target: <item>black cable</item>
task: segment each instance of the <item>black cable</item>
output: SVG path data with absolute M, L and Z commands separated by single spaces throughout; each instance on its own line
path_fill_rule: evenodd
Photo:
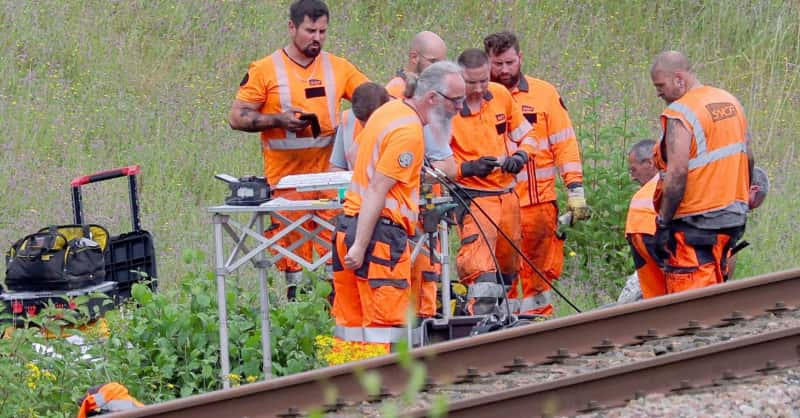
M 583 313 L 575 304 L 555 287 L 553 283 L 545 277 L 545 276 L 525 255 L 512 240 L 486 212 L 480 205 L 473 201 L 479 210 L 508 242 L 511 246 L 532 269 L 541 279 L 551 287 L 553 291 L 575 310 L 578 313 Z M 446 187 L 451 194 L 457 196 L 462 204 L 464 204 L 468 212 L 475 218 L 468 206 L 455 188 L 463 190 L 463 187 L 445 175 L 437 173 L 435 177 L 442 185 Z M 499 270 L 499 262 L 498 264 L 498 272 Z
M 496 267 L 495 281 L 503 290 L 503 300 L 506 308 L 507 316 L 504 320 L 508 319 L 510 323 L 514 322 L 509 319 L 514 315 L 511 311 L 503 280 L 501 274 L 501 267 L 493 251 L 489 251 L 489 252 Z M 475 223 L 479 232 L 486 243 L 491 249 L 491 244 L 485 232 L 475 217 L 469 206 L 462 197 L 453 192 L 451 188 L 439 179 L 438 179 L 439 175 L 433 177 L 436 179 L 442 184 L 458 199 L 460 204 L 462 204 L 470 215 L 475 219 Z M 496 228 L 498 226 L 493 223 Z M 444 178 L 448 178 L 445 175 Z

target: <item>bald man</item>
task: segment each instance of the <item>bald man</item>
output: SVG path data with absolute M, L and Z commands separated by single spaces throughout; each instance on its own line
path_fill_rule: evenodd
M 410 44 L 408 52 L 408 60 L 404 68 L 397 71 L 395 77 L 388 82 L 386 86 L 387 90 L 392 97 L 397 98 L 411 97 L 413 93 L 413 82 L 412 85 L 412 91 L 407 91 L 409 78 L 415 78 L 426 68 L 432 64 L 439 61 L 445 60 L 447 55 L 447 48 L 445 43 L 436 33 L 429 31 L 424 31 L 415 35 Z
M 655 208 L 658 214 L 656 220 L 655 251 L 663 263 L 667 293 L 705 287 L 725 281 L 727 277 L 727 255 L 744 230 L 748 208 L 748 199 L 753 162 L 744 110 L 738 100 L 725 90 L 703 85 L 696 76 L 687 57 L 678 51 L 665 51 L 656 56 L 650 70 L 652 82 L 658 94 L 669 106 L 659 115 L 663 134 L 655 148 L 655 163 L 661 173 L 654 199 Z

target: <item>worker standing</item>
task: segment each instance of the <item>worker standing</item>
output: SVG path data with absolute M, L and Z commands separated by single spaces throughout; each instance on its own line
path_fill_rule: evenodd
M 488 55 L 480 49 L 467 49 L 458 58 L 466 86 L 467 100 L 459 115 L 454 118 L 451 144 L 459 170 L 457 182 L 470 202 L 471 211 L 459 217 L 459 233 L 461 244 L 457 258 L 457 270 L 461 282 L 468 286 L 467 311 L 473 315 L 493 313 L 505 295 L 505 286 L 509 286 L 517 279 L 520 263 L 519 255 L 512 245 L 521 245 L 519 200 L 514 190 L 515 175 L 521 171 L 533 152 L 530 123 L 524 118 L 520 107 L 502 85 L 489 81 L 490 69 Z M 510 238 L 510 242 L 498 231 L 497 227 Z M 487 215 L 475 207 L 480 206 Z
M 582 166 L 579 145 L 566 107 L 557 89 L 545 81 L 521 73 L 522 55 L 517 37 L 512 32 L 504 31 L 489 35 L 484 40 L 484 49 L 490 57 L 492 81 L 500 83 L 508 89 L 516 102 L 521 105 L 524 116 L 534 127 L 535 150 L 530 161 L 517 176 L 516 190 L 520 198 L 522 239 L 522 253 L 545 276 L 546 282 L 526 262 L 522 262 L 520 276 L 523 298 L 519 313 L 546 315 L 552 315 L 550 283 L 558 279 L 563 269 L 563 241 L 557 232 L 558 222 L 558 212 L 556 188 L 556 176 L 558 172 L 567 188 L 567 205 L 574 221 L 588 219 L 590 215 L 584 194 Z M 512 297 L 516 296 L 516 283 L 512 290 Z
M 464 84 L 458 66 L 448 61 L 431 65 L 420 75 L 413 98 L 391 101 L 375 110 L 356 140 L 358 146 L 351 185 L 346 194 L 343 208 L 344 214 L 339 217 L 333 243 L 333 278 L 336 295 L 333 308 L 336 325 L 334 334 L 336 342 L 356 342 L 382 347 L 386 353 L 391 345 L 405 338 L 405 316 L 409 301 L 409 280 L 411 265 L 408 237 L 414 234 L 419 211 L 420 174 L 424 157 L 423 126 L 430 123 L 449 124 L 449 120 L 460 110 L 464 97 Z
M 727 274 L 727 260 L 730 249 L 743 233 L 748 209 L 748 197 L 753 161 L 748 142 L 747 123 L 742 106 L 734 96 L 721 89 L 701 84 L 684 54 L 676 51 L 666 51 L 656 56 L 650 71 L 651 79 L 658 94 L 668 105 L 660 117 L 662 136 L 655 148 L 655 161 L 661 173 L 656 192 L 655 207 L 658 213 L 656 222 L 655 247 L 664 264 L 667 293 L 705 287 L 725 281 Z
M 357 68 L 345 59 L 321 50 L 327 35 L 329 12 L 325 2 L 318 0 L 295 0 L 290 7 L 289 33 L 291 38 L 289 45 L 251 64 L 241 83 L 230 113 L 230 124 L 233 129 L 251 132 L 260 132 L 265 175 L 269 184 L 274 185 L 285 175 L 323 172 L 327 170 L 332 146 L 332 136 L 337 125 L 337 118 L 342 98 L 350 100 L 356 88 L 368 80 Z M 276 267 L 285 273 L 289 298 L 293 298 L 295 287 L 302 278 L 301 267 L 294 261 L 282 257 Z M 333 197 L 331 192 L 298 192 L 291 190 L 273 190 L 273 196 L 295 200 Z M 320 256 L 328 252 L 324 246 L 308 241 L 294 251 L 310 262 L 313 245 Z M 278 241 L 283 248 L 302 238 L 300 233 L 292 232 Z M 304 215 L 300 210 L 282 214 L 293 221 Z M 332 219 L 336 211 L 315 211 L 322 219 Z M 310 122 L 316 116 L 321 131 L 315 136 Z M 303 227 L 314 231 L 316 224 L 309 220 Z M 267 235 L 276 234 L 281 226 L 273 225 Z M 327 240 L 330 233 L 324 229 L 320 234 Z
M 409 46 L 408 53 L 408 59 L 403 69 L 399 69 L 396 74 L 386 85 L 387 90 L 392 97 L 400 99 L 400 98 L 409 97 L 413 94 L 413 88 L 409 90 L 409 77 L 416 77 L 425 69 L 432 64 L 447 59 L 447 48 L 445 43 L 436 33 L 429 31 L 424 31 L 415 35 Z
M 666 284 L 663 272 L 656 259 L 654 243 L 654 237 L 656 229 L 655 219 L 657 214 L 653 205 L 653 199 L 658 179 L 658 171 L 653 160 L 653 148 L 656 142 L 652 140 L 643 140 L 636 143 L 630 150 L 628 154 L 629 170 L 631 176 L 641 187 L 633 196 L 629 205 L 625 229 L 626 238 L 630 244 L 635 267 L 643 298 L 650 298 L 666 294 Z

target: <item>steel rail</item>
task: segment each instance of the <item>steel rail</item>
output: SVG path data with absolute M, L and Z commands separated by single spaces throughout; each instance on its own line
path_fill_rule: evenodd
M 565 349 L 571 354 L 591 353 L 600 345 L 623 345 L 635 343 L 647 338 L 679 334 L 689 321 L 698 321 L 702 327 L 726 324 L 726 319 L 761 314 L 780 301 L 790 306 L 800 305 L 800 268 L 754 277 L 624 305 L 612 307 L 477 336 L 450 341 L 412 350 L 411 357 L 424 363 L 434 384 L 450 383 L 471 367 L 482 373 L 492 373 L 504 370 L 517 357 L 530 364 L 548 362 L 548 356 Z M 400 393 L 407 384 L 408 374 L 399 363 L 396 354 L 333 367 L 325 368 L 230 389 L 217 391 L 152 405 L 139 409 L 108 415 L 115 418 L 142 417 L 188 417 L 197 418 L 229 416 L 274 417 L 291 410 L 305 412 L 331 402 L 338 398 L 350 402 L 364 401 L 368 396 L 354 372 L 358 369 L 379 373 L 383 387 L 390 393 Z
M 727 341 L 634 363 L 538 384 L 531 384 L 486 395 L 479 395 L 448 405 L 448 418 L 477 418 L 491 416 L 518 417 L 570 415 L 623 405 L 640 394 L 678 392 L 687 391 L 764 372 L 768 372 L 798 365 L 798 349 L 800 345 L 800 326 L 788 329 Z M 430 409 L 420 409 L 407 413 L 411 417 L 425 417 L 430 415 Z

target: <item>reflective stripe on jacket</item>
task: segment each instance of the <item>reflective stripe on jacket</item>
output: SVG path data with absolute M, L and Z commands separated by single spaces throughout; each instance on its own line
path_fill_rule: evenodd
M 691 135 L 687 178 L 684 195 L 675 213 L 674 219 L 731 208 L 739 213 L 745 213 L 748 207 L 749 175 L 746 141 L 747 124 L 743 109 L 736 98 L 724 90 L 708 86 L 702 86 L 690 90 L 682 97 L 668 106 L 661 114 L 662 137 L 655 148 L 655 163 L 661 171 L 667 170 L 665 133 L 668 119 L 677 120 L 688 130 Z

